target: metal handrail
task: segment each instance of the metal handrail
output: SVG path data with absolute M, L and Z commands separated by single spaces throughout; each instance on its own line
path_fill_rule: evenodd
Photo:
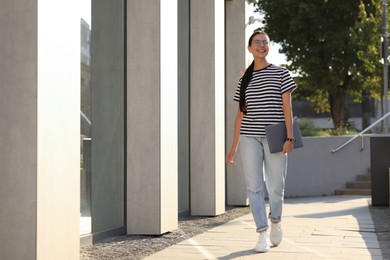
M 85 121 L 90 125 L 92 125 L 92 123 L 88 117 L 81 111 L 80 110 L 80 114 Z
M 380 122 L 384 120 L 384 119 L 390 115 L 390 112 L 389 112 L 383 116 L 376 121 L 372 124 L 363 130 L 347 141 L 343 144 L 341 145 L 337 148 L 331 150 L 332 153 L 335 153 L 353 141 L 372 128 Z

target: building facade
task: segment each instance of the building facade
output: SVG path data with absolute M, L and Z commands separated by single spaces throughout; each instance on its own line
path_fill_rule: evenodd
M 239 158 L 238 165 L 229 169 L 225 168 L 225 150 L 232 140 L 233 122 L 237 107 L 232 98 L 240 72 L 245 65 L 245 0 L 206 0 L 194 1 L 92 0 L 90 25 L 84 19 L 80 24 L 79 0 L 62 1 L 54 0 L 17 1 L 5 0 L 0 3 L 0 83 L 0 113 L 2 121 L 0 129 L 0 160 L 1 164 L 0 201 L 0 254 L 2 259 L 79 259 L 80 243 L 90 243 L 103 237 L 119 234 L 163 234 L 178 227 L 178 213 L 189 210 L 192 215 L 215 216 L 224 213 L 226 204 L 247 205 Z

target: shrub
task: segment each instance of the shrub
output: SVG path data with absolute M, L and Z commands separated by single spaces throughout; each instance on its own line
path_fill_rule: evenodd
M 345 127 L 338 129 L 325 129 L 317 128 L 314 123 L 315 122 L 311 119 L 306 118 L 303 118 L 299 119 L 299 124 L 302 136 L 333 136 L 350 135 L 354 135 L 358 133 L 350 127 Z

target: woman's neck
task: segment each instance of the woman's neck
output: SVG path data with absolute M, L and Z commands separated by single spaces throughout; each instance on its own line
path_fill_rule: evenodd
M 260 60 L 255 60 L 254 65 L 254 70 L 260 70 L 268 66 L 269 65 L 271 64 L 265 59 L 258 59 Z

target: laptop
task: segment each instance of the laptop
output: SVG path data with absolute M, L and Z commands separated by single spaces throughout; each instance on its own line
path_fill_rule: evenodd
M 269 125 L 265 127 L 266 137 L 267 139 L 270 152 L 273 153 L 282 152 L 284 143 L 285 143 L 287 136 L 285 124 L 283 121 L 282 123 L 280 123 Z M 303 147 L 303 144 L 300 130 L 298 122 L 295 118 L 293 121 L 293 135 L 295 140 L 294 145 L 294 149 Z

